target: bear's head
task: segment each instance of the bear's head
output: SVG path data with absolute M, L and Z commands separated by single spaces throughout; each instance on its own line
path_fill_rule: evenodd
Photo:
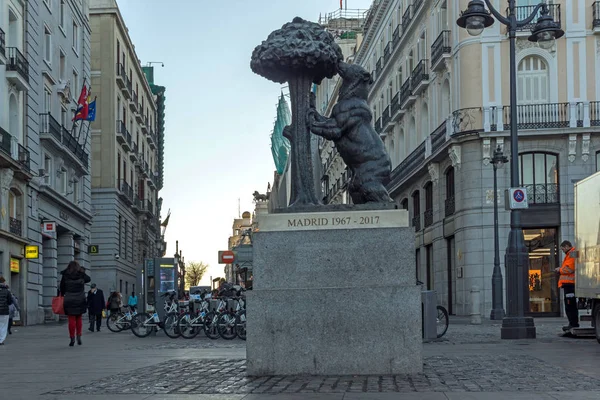
M 338 66 L 338 72 L 343 81 L 340 89 L 339 96 L 340 100 L 356 97 L 366 100 L 368 98 L 369 88 L 373 81 L 371 74 L 359 65 L 355 64 L 348 64 L 344 62 L 340 62 Z

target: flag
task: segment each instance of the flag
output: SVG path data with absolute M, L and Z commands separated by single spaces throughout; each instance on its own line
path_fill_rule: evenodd
M 168 224 L 170 216 L 170 209 L 166 218 L 161 224 L 161 226 L 166 228 Z
M 91 122 L 94 121 L 95 121 L 96 115 L 96 101 L 97 97 L 95 97 L 93 101 L 88 105 L 88 112 L 86 120 Z
M 343 7 L 343 0 L 340 0 L 340 9 L 344 8 Z
M 89 108 L 89 103 L 91 92 L 91 87 L 89 93 L 88 91 L 85 85 L 84 85 L 78 100 L 77 106 L 77 110 L 74 117 L 72 121 L 82 120 L 86 120 L 88 116 Z

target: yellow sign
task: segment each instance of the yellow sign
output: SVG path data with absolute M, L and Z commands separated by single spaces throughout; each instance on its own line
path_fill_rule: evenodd
M 99 252 L 99 246 L 97 245 L 91 245 L 89 246 L 88 247 L 88 254 L 98 254 Z
M 11 272 L 19 273 L 20 271 L 20 259 L 10 258 L 10 268 Z
M 26 245 L 25 248 L 25 258 L 28 259 L 38 259 L 39 257 L 39 247 L 36 245 Z

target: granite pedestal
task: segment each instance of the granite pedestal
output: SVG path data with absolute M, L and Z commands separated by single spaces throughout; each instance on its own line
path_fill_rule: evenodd
M 253 237 L 253 290 L 247 293 L 247 372 L 252 376 L 275 375 L 348 375 L 422 373 L 421 288 L 415 284 L 414 230 L 408 225 L 408 213 L 404 210 L 374 210 L 261 215 L 258 230 Z

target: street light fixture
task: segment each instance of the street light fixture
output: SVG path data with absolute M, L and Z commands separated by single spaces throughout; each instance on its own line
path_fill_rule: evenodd
M 499 235 L 498 212 L 497 170 L 502 168 L 504 164 L 508 162 L 508 158 L 504 155 L 500 146 L 498 145 L 491 160 L 490 160 L 493 166 L 493 182 L 494 204 L 494 266 L 492 278 L 492 308 L 490 316 L 490 320 L 502 320 L 505 315 L 503 304 L 503 280 L 500 266 L 499 247 Z
M 549 13 L 548 5 L 542 2 L 535 7 L 530 15 L 521 21 L 516 18 L 516 0 L 508 0 L 508 16 L 504 16 L 493 7 L 489 0 L 475 0 L 471 0 L 466 9 L 457 20 L 458 27 L 466 28 L 469 34 L 474 35 L 480 34 L 484 28 L 492 25 L 494 21 L 493 17 L 508 28 L 508 32 L 510 47 L 510 86 L 510 126 L 511 156 L 510 160 L 511 170 L 511 188 L 519 187 L 518 142 L 517 119 L 516 64 L 516 30 L 523 27 L 532 22 L 536 15 L 540 12 L 540 16 L 528 40 L 538 43 L 541 48 L 551 48 L 555 40 L 565 35 L 558 23 L 555 23 Z M 507 276 L 507 317 L 503 318 L 501 333 L 501 339 L 513 339 L 536 338 L 536 331 L 533 318 L 524 316 L 524 301 L 527 291 L 528 272 L 525 268 L 528 263 L 528 254 L 523 235 L 520 210 L 516 209 L 511 211 L 511 226 L 505 258 L 505 264 Z

